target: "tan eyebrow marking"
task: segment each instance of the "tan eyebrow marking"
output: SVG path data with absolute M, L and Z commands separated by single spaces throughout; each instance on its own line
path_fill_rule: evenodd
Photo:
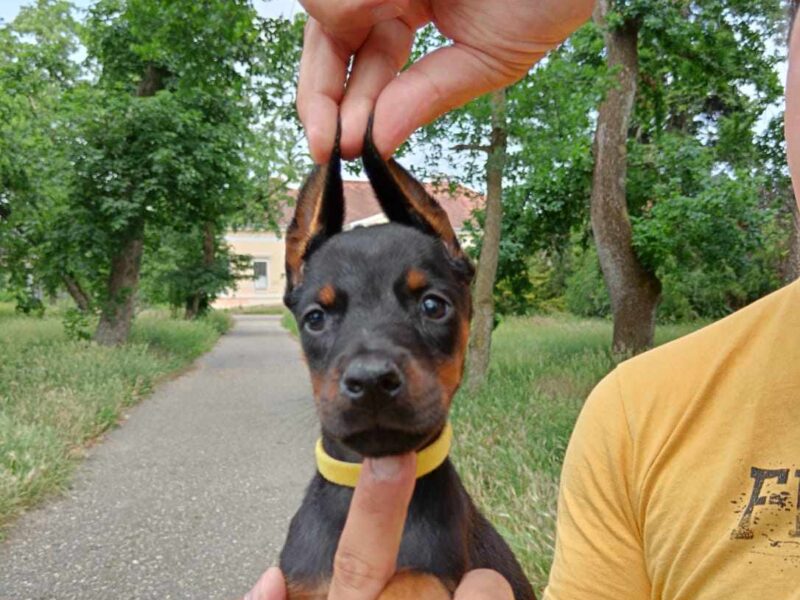
M 409 289 L 413 292 L 421 290 L 428 284 L 427 276 L 421 271 L 411 268 L 406 275 L 406 282 Z
M 331 306 L 335 303 L 336 297 L 336 292 L 334 287 L 331 284 L 327 284 L 320 289 L 317 297 L 320 304 L 324 306 Z

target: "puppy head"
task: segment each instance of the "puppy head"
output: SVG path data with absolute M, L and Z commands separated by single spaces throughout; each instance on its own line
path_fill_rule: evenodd
M 391 223 L 342 233 L 344 206 L 338 151 L 328 165 L 314 169 L 299 196 L 295 217 L 287 233 L 287 286 L 285 302 L 295 315 L 314 390 L 314 396 L 323 431 L 360 454 L 373 457 L 418 450 L 434 438 L 445 424 L 453 395 L 460 384 L 471 316 L 470 284 L 474 269 L 461 249 L 444 210 L 407 171 L 393 160 L 384 161 L 375 149 L 368 131 L 363 162 L 377 197 Z

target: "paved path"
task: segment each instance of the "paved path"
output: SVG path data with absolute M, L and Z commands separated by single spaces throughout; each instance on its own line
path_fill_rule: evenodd
M 239 317 L 234 329 L 188 373 L 159 387 L 155 394 L 131 411 L 129 419 L 92 450 L 75 475 L 70 492 L 18 520 L 5 543 L 0 544 L 0 600 L 183 599 L 228 599 L 243 595 L 266 566 L 275 562 L 290 518 L 313 471 L 313 443 L 317 433 L 308 380 L 297 343 L 282 330 L 277 317 Z

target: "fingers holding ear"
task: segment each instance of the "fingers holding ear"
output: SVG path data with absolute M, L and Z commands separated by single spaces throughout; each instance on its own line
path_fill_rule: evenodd
M 338 0 L 334 2 L 327 0 L 300 0 L 300 3 L 310 15 L 324 26 L 326 30 L 339 37 L 346 40 L 349 33 L 366 30 L 377 23 L 400 16 L 408 9 L 412 0 Z
M 392 56 L 391 63 L 401 58 L 400 66 L 407 58 L 408 50 L 403 58 L 403 42 L 397 43 L 397 32 L 403 29 L 402 22 L 394 18 L 408 11 L 411 0 L 339 0 L 335 2 L 324 0 L 303 0 L 302 3 L 310 15 L 305 32 L 298 85 L 297 100 L 298 113 L 306 131 L 310 151 L 315 163 L 323 164 L 328 161 L 335 134 L 339 108 L 345 93 L 345 84 L 351 59 L 371 36 L 372 42 L 364 56 L 373 58 L 363 60 L 364 66 L 359 68 L 364 83 L 356 85 L 360 91 L 355 95 L 373 97 L 370 103 L 374 104 L 376 81 L 386 84 L 385 68 L 377 58 L 384 55 Z M 389 48 L 381 47 L 387 42 L 372 34 L 374 26 L 381 30 L 381 35 L 388 35 Z M 409 39 L 405 44 L 411 47 L 410 34 L 406 34 Z M 392 23 L 391 27 L 383 27 L 384 23 Z M 363 128 L 355 137 L 363 134 Z
M 341 106 L 342 132 L 341 146 L 343 159 L 352 159 L 361 154 L 364 135 L 369 117 L 381 92 L 396 76 L 409 57 L 414 35 L 414 29 L 398 18 L 378 24 L 374 27 L 356 55 L 347 84 L 347 90 Z
M 313 19 L 309 19 L 305 31 L 296 103 L 299 116 L 304 125 L 311 154 L 315 163 L 320 165 L 325 164 L 330 160 L 336 134 L 340 103 L 344 94 L 344 88 L 350 56 L 348 50 L 322 29 L 321 25 Z

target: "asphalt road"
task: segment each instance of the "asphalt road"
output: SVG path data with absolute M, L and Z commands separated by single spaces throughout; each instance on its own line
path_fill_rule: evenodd
M 277 317 L 251 316 L 237 318 L 236 326 L 187 373 L 160 386 L 154 395 L 131 411 L 127 420 L 92 449 L 76 473 L 69 492 L 20 518 L 0 547 L 0 600 L 138 599 L 228 599 L 242 596 L 267 566 L 275 562 L 290 519 L 313 472 L 313 443 L 318 432 L 308 380 L 297 343 L 282 330 Z

